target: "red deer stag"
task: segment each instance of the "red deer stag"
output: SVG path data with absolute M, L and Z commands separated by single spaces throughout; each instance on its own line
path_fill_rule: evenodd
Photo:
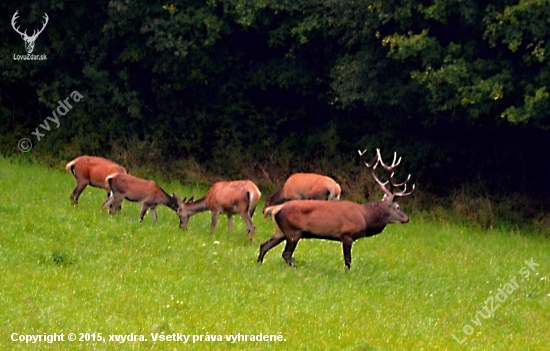
M 171 197 L 160 187 L 153 181 L 146 180 L 123 173 L 119 173 L 106 177 L 111 190 L 111 195 L 102 205 L 103 210 L 110 206 L 109 214 L 114 214 L 119 207 L 123 199 L 134 202 L 139 202 L 141 205 L 141 210 L 139 218 L 139 222 L 141 222 L 147 210 L 150 209 L 150 213 L 156 223 L 157 219 L 156 208 L 157 204 L 163 204 L 177 212 L 179 199 L 174 193 Z
M 406 193 L 406 185 L 411 175 L 402 183 L 398 184 L 392 183 L 393 169 L 400 163 L 401 158 L 396 163 L 396 153 L 390 166 L 385 165 L 382 160 L 379 149 L 369 165 L 364 159 L 365 152 L 359 152 L 361 158 L 370 172 L 373 178 L 385 194 L 382 200 L 364 204 L 359 204 L 348 201 L 319 201 L 311 200 L 291 201 L 277 207 L 267 209 L 266 212 L 271 212 L 275 222 L 275 232 L 270 239 L 261 244 L 258 262 L 262 263 L 266 253 L 281 242 L 287 240 L 282 256 L 290 266 L 294 266 L 291 259 L 298 242 L 302 238 L 312 238 L 338 241 L 342 242 L 345 265 L 350 270 L 352 243 L 358 239 L 375 235 L 383 231 L 388 223 L 406 223 L 410 220 L 397 203 L 393 201 L 395 197 L 409 196 L 414 190 L 414 185 L 410 192 Z M 388 171 L 388 181 L 383 183 L 376 177 L 375 170 L 379 162 Z M 398 192 L 394 193 L 395 188 L 401 188 Z M 385 187 L 389 182 L 390 190 Z
M 232 232 L 233 215 L 238 213 L 242 217 L 246 224 L 247 234 L 250 233 L 250 241 L 254 241 L 255 227 L 251 219 L 261 196 L 261 192 L 255 184 L 248 180 L 239 180 L 241 181 L 221 182 L 217 182 L 210 188 L 205 197 L 197 201 L 193 201 L 193 196 L 188 202 L 180 201 L 177 212 L 180 217 L 180 227 L 185 229 L 188 225 L 189 219 L 194 214 L 208 210 L 211 211 L 212 217 L 210 232 L 213 234 L 220 214 L 227 214 L 228 218 L 228 231 Z
M 326 176 L 310 173 L 295 173 L 288 178 L 281 189 L 272 196 L 266 198 L 264 209 L 264 213 L 267 207 L 277 205 L 292 200 L 303 200 L 307 199 L 318 200 L 340 200 L 341 190 L 340 185 L 331 178 Z
M 108 184 L 106 181 L 107 176 L 118 173 L 126 173 L 125 169 L 117 163 L 101 157 L 87 156 L 80 156 L 69 162 L 65 168 L 67 172 L 71 172 L 75 178 L 77 184 L 70 196 L 72 204 L 77 205 L 79 197 L 85 188 L 89 185 L 95 187 L 106 189 L 108 197 L 110 194 L 110 189 Z

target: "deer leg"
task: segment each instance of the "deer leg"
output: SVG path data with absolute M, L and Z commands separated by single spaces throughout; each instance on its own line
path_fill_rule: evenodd
M 353 240 L 350 236 L 346 236 L 342 238 L 342 240 L 343 252 L 345 264 L 348 270 L 350 270 L 351 258 L 351 251 Z
M 106 209 L 106 208 L 111 206 L 114 201 L 114 195 L 110 197 L 107 200 L 102 203 L 102 211 Z
M 111 215 L 112 214 L 116 214 L 115 213 L 118 208 L 120 208 L 122 200 L 124 199 L 120 198 L 114 198 L 111 206 L 109 211 Z
M 78 201 L 79 197 L 88 184 L 85 182 L 78 182 L 77 180 L 77 184 L 70 196 L 71 203 L 74 205 L 78 205 Z
M 121 199 L 117 201 L 112 205 L 113 210 L 112 208 L 112 212 L 113 214 L 115 213 L 121 209 L 121 205 L 122 199 Z
M 114 194 L 110 194 L 112 195 L 102 204 L 102 210 L 105 210 L 108 206 L 109 208 L 109 214 L 113 215 L 116 211 L 116 210 L 120 208 L 120 203 L 122 202 L 122 198 L 117 198 Z
M 228 230 L 231 234 L 233 230 L 233 215 L 231 214 L 226 215 L 228 216 Z
M 157 222 L 158 218 L 157 219 L 156 208 L 150 208 L 150 212 L 152 217 L 153 217 L 154 221 Z
M 102 211 L 109 207 L 109 213 L 113 213 L 115 211 L 112 211 L 113 207 L 114 200 L 115 197 L 113 193 L 108 193 L 107 200 L 105 200 L 102 204 Z M 120 203 L 119 206 L 120 208 Z
M 144 203 L 143 202 L 141 209 L 140 215 L 139 218 L 139 222 L 142 222 L 144 216 L 148 208 L 148 206 Z
M 107 188 L 106 191 L 107 189 L 107 199 L 103 204 L 104 204 L 108 201 L 111 196 L 110 189 Z M 102 211 L 103 210 L 105 209 L 102 204 Z M 109 205 L 111 209 L 111 207 L 112 205 Z M 112 202 L 110 203 L 112 204 Z
M 255 212 L 256 206 L 255 206 L 251 208 L 249 212 L 250 216 L 250 218 L 252 218 Z
M 245 211 L 245 215 L 241 214 L 241 216 L 245 222 L 246 224 L 247 230 L 247 234 L 250 234 L 250 241 L 253 242 L 254 240 L 255 231 L 255 227 L 252 221 L 250 216 Z
M 270 249 L 276 246 L 286 239 L 285 238 L 284 236 L 277 236 L 278 233 L 274 233 L 274 235 L 269 239 L 260 245 L 260 251 L 257 262 L 262 264 L 265 255 Z
M 102 211 L 103 210 L 108 207 L 109 207 L 109 214 L 113 215 L 116 211 L 116 209 L 120 207 L 120 202 L 121 204 L 122 199 L 118 198 L 115 198 L 114 195 L 109 198 L 109 199 L 105 201 L 102 207 Z
M 121 207 L 121 204 L 122 200 L 121 200 L 119 201 L 118 201 L 112 205 L 111 204 L 112 209 L 110 209 L 111 213 L 114 214 L 118 211 L 120 211 Z
M 214 231 L 217 224 L 219 213 L 216 211 L 212 211 L 212 219 L 210 231 L 212 235 Z
M 106 189 L 107 193 L 107 199 L 106 201 L 112 196 L 114 195 L 111 195 L 111 191 L 108 185 L 107 185 Z M 121 210 L 121 208 L 120 203 L 119 206 L 114 210 L 117 211 Z M 112 206 L 113 205 L 110 205 L 110 209 Z
M 296 267 L 292 261 L 292 256 L 295 249 L 297 245 L 299 238 L 297 239 L 287 239 L 286 242 L 285 248 L 282 254 L 282 256 L 285 260 L 288 265 L 292 267 Z

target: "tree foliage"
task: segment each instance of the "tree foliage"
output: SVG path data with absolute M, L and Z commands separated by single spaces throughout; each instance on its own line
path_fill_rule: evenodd
M 337 177 L 356 161 L 355 150 L 367 147 L 398 151 L 425 187 L 440 191 L 479 179 L 496 190 L 533 192 L 536 183 L 550 176 L 550 170 L 532 172 L 530 166 L 548 155 L 549 103 L 549 40 L 550 4 L 548 0 L 493 1 L 467 1 L 285 0 L 222 0 L 143 3 L 120 0 L 75 3 L 63 0 L 52 2 L 41 0 L 30 3 L 19 1 L 0 5 L 5 24 L 0 30 L 3 39 L 0 48 L 0 129 L 4 153 L 13 152 L 21 136 L 28 136 L 56 107 L 58 102 L 77 89 L 85 98 L 61 120 L 61 126 L 35 145 L 35 150 L 67 158 L 79 153 L 108 154 L 118 144 L 132 140 L 159 150 L 159 161 L 192 158 L 219 174 L 232 177 L 242 176 L 245 167 L 288 173 L 300 170 L 319 170 Z M 47 53 L 47 61 L 14 61 L 14 54 L 23 54 L 23 42 L 7 24 L 17 9 L 20 15 L 19 24 L 31 32 L 46 12 L 51 20 L 35 46 L 35 54 Z

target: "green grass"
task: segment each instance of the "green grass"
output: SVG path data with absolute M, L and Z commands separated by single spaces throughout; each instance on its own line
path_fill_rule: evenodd
M 547 350 L 550 333 L 549 239 L 527 233 L 475 230 L 443 222 L 428 221 L 412 214 L 408 225 L 389 225 L 381 235 L 357 241 L 354 245 L 352 271 L 345 271 L 340 244 L 328 241 L 302 240 L 295 251 L 296 269 L 287 267 L 281 257 L 283 243 L 267 253 L 263 266 L 256 263 L 259 247 L 272 233 L 272 224 L 257 212 L 253 219 L 256 225 L 256 241 L 252 245 L 244 234 L 245 224 L 236 216 L 234 232 L 228 234 L 226 216 L 221 218 L 214 234 L 209 234 L 210 216 L 207 212 L 192 217 L 187 231 L 179 230 L 177 214 L 165 207 L 158 207 L 159 222 L 155 224 L 149 214 L 138 224 L 139 204 L 124 202 L 121 212 L 113 216 L 99 210 L 106 193 L 101 189 L 86 187 L 77 209 L 72 207 L 68 197 L 74 186 L 74 178 L 65 172 L 24 164 L 15 164 L 0 158 L 0 278 L 0 349 L 89 349 L 174 350 L 178 349 L 307 350 Z M 485 302 L 515 276 L 519 285 L 488 319 L 480 318 L 480 326 L 473 324 L 478 311 L 484 311 Z M 101 333 L 106 340 L 110 334 L 142 334 L 147 342 L 69 342 L 66 337 L 71 333 Z M 183 345 L 177 342 L 153 342 L 151 333 L 222 336 L 223 342 L 204 341 Z M 24 334 L 65 333 L 65 342 L 30 344 L 10 341 L 12 333 Z M 285 342 L 226 342 L 225 334 L 281 334 Z M 176 192 L 179 196 L 202 195 L 205 191 L 174 184 L 159 184 L 169 193 Z M 540 265 L 522 282 L 520 271 L 531 258 Z M 462 330 L 469 324 L 474 331 L 468 337 Z M 450 334 L 467 341 L 461 346 Z

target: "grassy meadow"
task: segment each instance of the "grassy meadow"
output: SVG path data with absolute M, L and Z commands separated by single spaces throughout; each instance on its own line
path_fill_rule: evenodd
M 550 335 L 550 239 L 521 232 L 483 231 L 445 222 L 429 220 L 421 214 L 410 213 L 411 223 L 404 225 L 389 225 L 383 234 L 354 242 L 351 271 L 345 270 L 340 243 L 302 239 L 295 252 L 296 268 L 287 267 L 281 256 L 284 243 L 269 251 L 262 266 L 256 263 L 260 244 L 272 234 L 272 223 L 261 216 L 261 202 L 253 220 L 256 226 L 256 241 L 252 244 L 244 234 L 245 226 L 240 217 L 235 217 L 234 233 L 227 233 L 227 216 L 221 217 L 214 235 L 209 234 L 210 214 L 206 212 L 192 217 L 186 232 L 178 228 L 179 218 L 170 208 L 158 206 L 158 223 L 147 213 L 142 223 L 138 223 L 139 204 L 123 202 L 121 211 L 112 217 L 99 209 L 107 194 L 101 189 L 86 187 L 77 208 L 70 205 L 69 196 L 75 184 L 73 177 L 62 170 L 15 162 L 0 158 L 0 329 L 0 349 L 31 350 L 37 349 L 210 350 L 230 349 L 245 350 L 549 350 Z M 158 182 L 169 193 L 176 192 L 179 196 L 203 195 L 206 189 Z M 64 341 L 29 343 L 17 339 L 26 335 L 40 335 L 64 333 Z M 272 335 L 281 341 L 227 341 L 226 336 L 235 336 Z M 189 341 L 153 341 L 153 336 L 166 336 L 190 335 Z M 131 336 L 125 340 L 109 341 L 109 335 Z M 76 341 L 67 340 L 69 333 L 75 333 Z M 147 341 L 136 340 L 141 334 Z

